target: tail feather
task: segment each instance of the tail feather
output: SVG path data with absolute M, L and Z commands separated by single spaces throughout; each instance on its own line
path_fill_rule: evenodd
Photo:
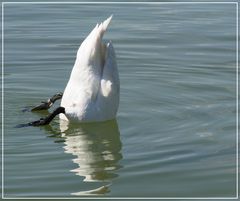
M 102 24 L 103 25 L 103 29 L 105 32 L 107 28 L 110 23 L 113 16 L 112 14 L 110 17 L 105 20 Z
M 103 22 L 99 24 L 96 24 L 96 26 L 94 28 L 83 42 L 80 47 L 77 53 L 77 57 L 78 57 L 82 55 L 90 55 L 90 51 L 91 53 L 92 49 L 96 49 L 98 47 L 100 47 L 102 50 L 102 56 L 104 55 L 105 51 L 105 47 L 101 47 L 106 45 L 102 45 L 102 38 L 104 34 L 107 29 L 108 25 L 109 25 L 112 18 L 112 15 Z
M 112 14 L 110 17 L 105 20 L 105 21 L 100 24 L 98 28 L 99 28 L 100 33 L 101 37 L 102 37 L 105 32 L 106 31 L 108 26 L 110 23 L 113 16 Z

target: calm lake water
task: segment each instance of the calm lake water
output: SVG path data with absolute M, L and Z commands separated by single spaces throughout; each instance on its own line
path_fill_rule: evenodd
M 5 80 L 4 105 L 4 197 L 75 197 L 80 196 L 115 197 L 236 197 L 236 4 L 230 4 L 69 4 L 5 4 L 4 9 L 4 76 Z M 16 125 L 29 122 L 46 116 L 49 112 L 21 112 L 25 107 L 33 106 L 59 92 L 64 90 L 74 63 L 78 47 L 95 25 L 111 15 L 115 15 L 103 40 L 112 40 L 115 47 L 121 83 L 120 106 L 116 120 L 100 123 L 66 125 L 57 118 L 49 126 L 16 128 Z

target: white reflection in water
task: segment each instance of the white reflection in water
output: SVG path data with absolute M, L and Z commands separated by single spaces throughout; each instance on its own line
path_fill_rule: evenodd
M 104 194 L 110 191 L 109 187 L 111 184 L 112 179 L 118 176 L 116 172 L 121 166 L 118 163 L 122 157 L 121 150 L 121 146 L 120 135 L 117 122 L 116 120 L 98 123 L 88 123 L 73 125 L 75 124 L 68 124 L 68 122 L 60 120 L 60 128 L 62 135 L 65 139 L 64 145 L 65 153 L 69 153 L 76 157 L 72 161 L 77 164 L 78 168 L 71 170 L 73 172 L 77 175 L 84 177 L 83 182 L 104 182 L 104 185 L 95 189 L 87 191 L 82 191 L 77 193 L 73 193 L 73 195 L 85 195 Z

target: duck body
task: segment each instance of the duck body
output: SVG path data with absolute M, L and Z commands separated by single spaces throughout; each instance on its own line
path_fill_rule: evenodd
M 105 120 L 115 119 L 119 103 L 119 92 L 120 86 L 117 66 L 114 48 L 111 42 L 104 44 L 102 41 L 103 36 L 110 22 L 112 17 L 110 17 L 102 23 L 96 26 L 82 43 L 79 48 L 77 53 L 76 60 L 71 73 L 70 78 L 62 96 L 61 107 L 65 107 L 65 114 L 60 114 L 60 119 L 69 121 L 86 122 L 107 121 Z

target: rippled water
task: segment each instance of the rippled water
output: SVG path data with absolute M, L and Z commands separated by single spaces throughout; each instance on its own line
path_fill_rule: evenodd
M 236 4 L 4 4 L 4 76 L 5 80 L 4 91 L 5 102 L 4 107 L 4 197 L 70 197 L 83 196 L 138 197 L 234 197 L 236 193 Z M 35 105 L 58 92 L 63 91 L 70 74 L 78 47 L 93 27 L 111 14 L 115 15 L 104 38 L 113 41 L 116 51 L 121 83 L 120 107 L 116 120 L 102 123 L 66 125 L 57 118 L 49 126 L 35 127 L 15 128 L 16 124 L 26 123 L 47 115 L 48 111 L 39 113 L 22 112 L 23 107 Z

